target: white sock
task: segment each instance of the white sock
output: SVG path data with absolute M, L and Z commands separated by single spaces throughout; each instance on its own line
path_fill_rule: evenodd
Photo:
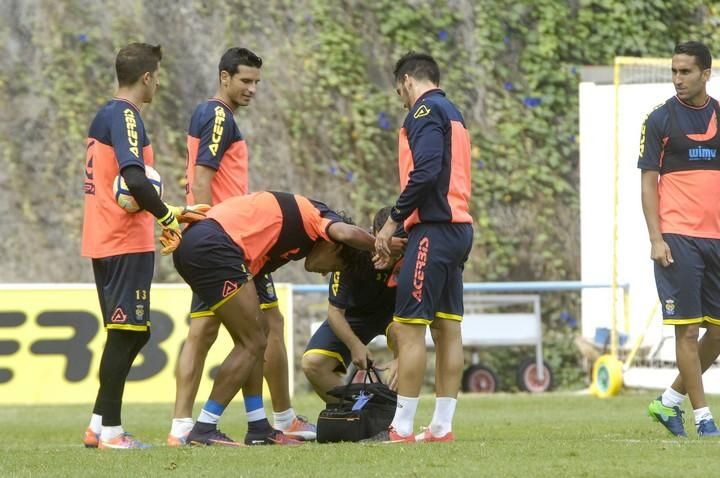
M 170 434 L 177 438 L 183 437 L 189 433 L 192 428 L 194 424 L 191 417 L 189 418 L 173 418 L 172 422 Z
M 433 436 L 437 437 L 441 437 L 452 431 L 452 422 L 456 406 L 457 400 L 451 397 L 436 397 L 435 410 L 430 425 L 430 431 Z
M 287 430 L 291 426 L 296 415 L 292 407 L 282 412 L 273 412 L 274 428 L 278 430 Z
M 694 413 L 695 423 L 697 426 L 702 420 L 711 419 L 713 418 L 709 408 L 708 406 L 693 410 Z
M 213 413 L 209 412 L 203 408 L 197 420 L 199 422 L 211 424 L 217 424 L 221 415 L 217 415 Z
M 661 401 L 664 406 L 669 407 L 680 406 L 684 400 L 685 395 L 681 394 L 670 387 L 669 387 L 663 392 L 662 396 Z
M 101 435 L 100 437 L 102 441 L 108 441 L 124 433 L 124 428 L 120 425 L 121 426 L 103 426 L 101 431 Z
M 400 436 L 407 436 L 413 433 L 414 423 L 414 419 L 419 401 L 419 397 L 406 397 L 399 395 L 397 397 L 397 408 L 391 425 Z
M 246 417 L 248 422 L 254 422 L 259 420 L 266 419 L 267 417 L 265 410 L 263 407 L 257 409 L 250 412 L 246 412 Z
M 102 415 L 92 414 L 89 426 L 93 433 L 98 434 L 100 434 L 102 429 Z

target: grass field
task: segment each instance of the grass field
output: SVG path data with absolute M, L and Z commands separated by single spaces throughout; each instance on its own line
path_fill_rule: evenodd
M 128 476 L 207 476 L 260 477 L 284 476 L 361 478 L 374 476 L 431 477 L 584 477 L 641 477 L 690 476 L 709 472 L 720 451 L 720 440 L 698 439 L 691 424 L 691 410 L 686 425 L 690 439 L 675 439 L 645 415 L 646 405 L 657 393 L 627 391 L 621 396 L 606 400 L 570 393 L 555 393 L 532 396 L 523 394 L 460 397 L 454 426 L 457 442 L 450 444 L 378 445 L 309 443 L 299 447 L 264 447 L 229 449 L 207 447 L 174 449 L 163 446 L 169 427 L 171 408 L 170 404 L 125 406 L 124 422 L 127 429 L 143 440 L 158 446 L 142 451 L 102 451 L 82 448 L 80 439 L 89 418 L 90 406 L 0 407 L 0 477 L 31 476 Z M 221 428 L 233 437 L 241 438 L 245 430 L 243 407 L 238 403 L 230 406 L 223 419 Z M 295 397 L 295 409 L 315 418 L 322 404 L 313 396 L 303 395 Z M 432 397 L 423 397 L 415 427 L 428 423 L 434 406 Z M 720 414 L 720 397 L 710 397 L 710 407 Z

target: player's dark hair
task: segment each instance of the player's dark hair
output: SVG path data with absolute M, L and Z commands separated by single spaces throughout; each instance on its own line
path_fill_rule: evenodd
M 418 80 L 430 80 L 434 85 L 439 86 L 440 82 L 440 71 L 438 65 L 432 56 L 428 54 L 410 51 L 398 60 L 393 71 L 395 82 L 399 82 L 406 74 Z
M 372 233 L 375 235 L 380 231 L 385 224 L 392 210 L 392 206 L 386 206 L 377 211 L 375 215 L 373 220 Z M 402 223 L 399 223 L 393 235 L 396 237 L 407 237 L 407 233 L 405 231 Z
M 674 54 L 683 54 L 695 57 L 697 63 L 701 70 L 710 69 L 712 64 L 712 57 L 709 48 L 703 43 L 695 41 L 687 41 L 689 42 L 680 43 L 675 46 Z
M 362 278 L 371 277 L 374 272 L 374 266 L 372 260 L 372 254 L 368 251 L 360 250 L 346 244 L 342 244 L 339 255 L 344 265 L 343 272 L 353 276 Z
M 123 47 L 117 54 L 115 65 L 118 82 L 120 87 L 133 85 L 136 82 L 146 73 L 153 73 L 158 69 L 158 65 L 162 58 L 162 49 L 160 45 L 153 45 L 135 42 Z
M 219 76 L 223 71 L 227 71 L 232 76 L 236 74 L 240 65 L 261 69 L 262 65 L 262 58 L 246 48 L 233 47 L 227 50 L 222 56 L 219 63 L 218 70 Z
M 375 215 L 373 221 L 372 232 L 375 236 L 382 228 L 386 222 L 390 214 L 392 207 L 391 206 L 387 206 L 378 210 Z
M 371 255 L 369 251 L 360 250 L 346 244 L 342 244 L 338 254 L 344 265 L 343 271 L 354 276 L 363 277 L 374 271 Z M 337 216 L 345 223 L 351 225 L 356 225 L 352 218 L 342 211 L 336 211 Z

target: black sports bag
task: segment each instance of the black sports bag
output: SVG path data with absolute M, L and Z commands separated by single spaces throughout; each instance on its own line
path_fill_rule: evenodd
M 384 429 L 388 428 L 394 416 L 397 400 L 397 393 L 389 389 L 387 385 L 383 384 L 376 369 L 370 366 L 362 383 L 352 383 L 357 370 L 350 379 L 348 384 L 335 387 L 328 391 L 329 395 L 339 398 L 341 402 L 329 404 L 320 412 L 317 422 L 317 442 L 321 443 L 347 441 L 355 442 L 373 436 Z

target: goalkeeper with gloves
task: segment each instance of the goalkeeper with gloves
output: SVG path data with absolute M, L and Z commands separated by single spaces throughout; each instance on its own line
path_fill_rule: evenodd
M 132 43 L 121 49 L 116 58 L 116 71 L 119 85 L 116 95 L 99 110 L 91 124 L 87 138 L 84 183 L 85 202 L 83 224 L 82 255 L 91 259 L 100 305 L 107 333 L 107 337 L 100 364 L 99 376 L 100 384 L 89 426 L 84 433 L 83 444 L 89 448 L 134 449 L 148 446 L 126 433 L 121 423 L 121 407 L 125 382 L 135 358 L 149 339 L 150 288 L 154 267 L 154 215 L 162 230 L 161 240 L 163 253 L 170 253 L 180 245 L 180 222 L 190 222 L 202 216 L 207 207 L 197 206 L 192 211 L 164 204 L 145 175 L 145 165 L 153 164 L 153 151 L 137 106 L 151 102 L 159 83 L 159 63 L 162 57 L 161 47 L 142 43 Z M 130 191 L 142 209 L 149 212 L 129 213 L 117 205 L 113 196 L 112 183 L 118 173 L 122 175 Z

